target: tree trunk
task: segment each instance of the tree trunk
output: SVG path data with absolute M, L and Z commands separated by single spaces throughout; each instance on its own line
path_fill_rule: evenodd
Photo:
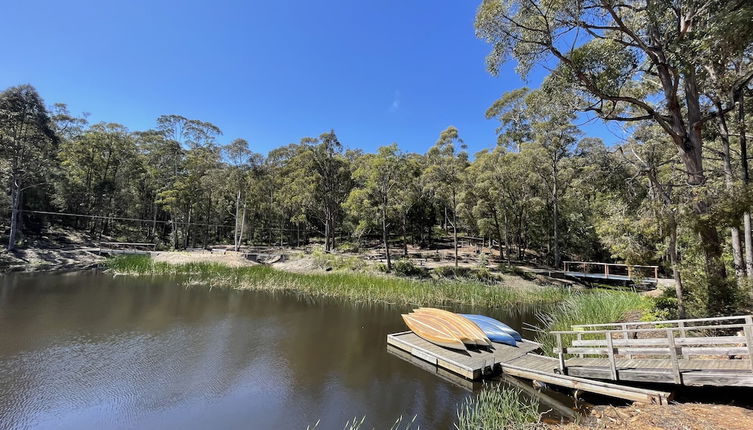
M 720 115 L 717 119 L 720 131 L 720 136 L 722 144 L 722 152 L 725 186 L 728 192 L 734 192 L 734 176 L 732 167 L 728 126 L 724 115 Z M 731 244 L 734 268 L 738 285 L 745 278 L 746 270 L 744 265 L 741 245 L 739 228 L 736 225 L 730 226 Z M 721 111 L 722 107 L 721 102 L 716 102 L 717 109 Z
M 387 227 L 386 212 L 386 201 L 383 201 L 382 211 L 382 232 L 383 240 L 385 251 L 387 268 L 387 272 L 392 272 L 392 267 L 390 255 Z
M 697 218 L 694 229 L 700 238 L 705 262 L 704 263 L 708 287 L 708 314 L 716 316 L 728 315 L 733 309 L 733 293 L 727 278 L 727 274 L 723 259 L 723 252 L 719 235 L 714 222 L 707 219 L 708 209 L 704 201 L 700 199 L 692 206 Z
M 503 236 L 500 224 L 499 224 L 497 211 L 492 209 L 493 220 L 495 224 L 497 235 L 499 242 L 499 253 L 500 261 L 503 260 L 504 256 L 502 245 L 503 240 Z M 491 242 L 491 237 L 490 239 L 490 249 L 494 250 Z
M 184 249 L 189 247 L 190 234 L 191 228 L 190 228 L 192 216 L 192 208 L 193 207 L 189 206 L 186 225 L 186 230 L 184 240 Z
M 674 214 L 670 213 L 669 223 L 670 235 L 670 242 L 668 251 L 674 279 L 675 283 L 675 289 L 677 298 L 678 316 L 681 319 L 685 318 L 684 297 L 684 292 L 679 265 L 679 261 L 677 249 L 677 223 Z
M 452 226 L 453 230 L 454 257 L 454 264 L 457 269 L 458 265 L 458 251 L 457 230 L 457 225 L 456 210 L 454 209 L 458 206 L 454 205 Z
M 408 256 L 407 232 L 407 218 L 406 214 L 403 214 L 402 221 L 402 230 L 403 252 L 403 256 L 407 258 Z
M 560 264 L 559 234 L 558 227 L 558 198 L 557 194 L 556 181 L 555 183 L 554 193 L 553 200 L 553 260 L 555 268 L 559 268 Z
M 247 209 L 247 203 L 248 202 L 244 201 L 243 210 L 242 209 L 241 219 L 241 223 L 239 237 L 238 243 L 236 251 L 238 251 L 239 250 L 242 243 L 243 238 L 245 230 L 245 224 Z
M 737 125 L 739 137 L 742 177 L 744 185 L 747 187 L 750 181 L 747 154 L 747 142 L 745 116 L 744 97 L 745 91 L 741 91 L 739 96 Z M 751 224 L 751 214 L 748 209 L 744 214 L 744 228 L 743 232 L 745 248 L 745 263 L 746 271 L 749 281 L 753 279 L 753 234 Z
M 11 181 L 12 190 L 11 191 L 11 211 L 10 230 L 7 248 L 9 252 L 15 249 L 20 201 L 20 192 L 21 194 L 20 186 L 18 182 L 18 178 L 14 175 Z
M 234 250 L 237 252 L 239 248 L 239 241 L 240 241 L 239 237 L 240 205 L 241 192 L 242 191 L 238 190 L 236 196 L 235 208 L 236 207 L 235 213 L 234 234 Z

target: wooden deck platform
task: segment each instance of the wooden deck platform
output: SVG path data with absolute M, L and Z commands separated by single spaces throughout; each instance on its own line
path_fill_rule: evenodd
M 429 364 L 472 380 L 500 373 L 566 387 L 630 400 L 662 404 L 666 404 L 671 397 L 671 393 L 625 386 L 560 374 L 558 359 L 532 353 L 540 348 L 540 344 L 525 340 L 516 347 L 495 343 L 493 349 L 479 349 L 466 352 L 447 349 L 433 344 L 408 331 L 387 335 L 387 343 Z

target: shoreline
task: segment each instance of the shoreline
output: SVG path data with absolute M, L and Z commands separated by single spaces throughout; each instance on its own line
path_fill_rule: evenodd
M 325 297 L 347 299 L 364 302 L 409 305 L 443 305 L 454 304 L 475 307 L 494 307 L 524 304 L 548 304 L 558 302 L 571 295 L 569 291 L 557 287 L 540 285 L 530 282 L 525 287 L 510 285 L 503 281 L 499 283 L 484 283 L 478 280 L 468 279 L 421 279 L 371 272 L 344 270 L 314 270 L 310 264 L 284 265 L 269 265 L 252 264 L 234 267 L 215 262 L 206 261 L 174 263 L 147 256 L 120 256 L 106 260 L 107 270 L 118 275 L 137 276 L 179 276 L 185 285 L 203 284 L 212 287 L 223 287 L 250 290 L 289 291 Z

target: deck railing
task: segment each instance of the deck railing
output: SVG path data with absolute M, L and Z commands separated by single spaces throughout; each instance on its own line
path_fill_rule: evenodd
M 637 357 L 645 365 L 658 364 L 669 359 L 673 378 L 676 383 L 681 383 L 681 372 L 694 365 L 686 360 L 707 360 L 727 361 L 731 357 L 746 357 L 749 369 L 753 372 L 753 315 L 741 316 L 645 322 L 580 325 L 572 326 L 573 330 L 549 332 L 557 338 L 554 352 L 558 354 L 560 371 L 567 373 L 567 356 L 607 358 L 610 377 L 614 380 L 619 380 L 619 370 L 616 359 L 621 358 L 633 359 Z
M 658 280 L 658 266 L 642 265 L 632 265 L 613 263 L 590 262 L 580 261 L 564 261 L 563 266 L 564 272 L 573 272 L 587 274 L 597 275 L 606 279 L 622 277 L 626 277 L 632 279 L 637 278 L 650 279 L 656 281 Z M 573 270 L 575 269 L 583 269 L 581 270 Z

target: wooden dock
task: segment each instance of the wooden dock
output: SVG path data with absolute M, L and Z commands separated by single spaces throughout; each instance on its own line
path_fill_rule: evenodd
M 606 380 L 648 382 L 696 386 L 753 386 L 753 315 L 712 318 L 573 326 L 571 331 L 559 331 L 551 332 L 557 339 L 557 349 L 560 372 L 565 374 Z
M 496 343 L 492 349 L 477 349 L 466 351 L 452 350 L 435 345 L 408 331 L 387 335 L 387 345 L 401 350 L 430 366 L 473 381 L 499 373 L 561 386 L 636 401 L 666 404 L 671 397 L 670 392 L 643 389 L 621 384 L 628 382 L 657 383 L 669 387 L 680 385 L 693 386 L 732 386 L 753 387 L 753 315 L 728 317 L 588 325 L 574 325 L 570 331 L 553 331 L 557 345 L 554 351 L 559 357 L 555 358 L 535 353 L 542 345 L 526 340 L 519 342 L 517 347 Z
M 609 282 L 616 282 L 625 284 L 654 285 L 658 283 L 658 266 L 633 265 L 597 262 L 569 261 L 564 261 L 562 274 L 566 277 L 575 279 L 580 281 L 608 283 Z
M 540 348 L 540 344 L 526 340 L 519 342 L 517 347 L 495 343 L 492 350 L 483 349 L 464 351 L 452 350 L 435 345 L 409 331 L 387 335 L 387 343 L 435 367 L 454 373 L 470 380 L 474 380 L 500 373 L 566 387 L 631 400 L 665 405 L 671 397 L 671 393 L 625 386 L 566 375 L 560 373 L 558 359 L 532 353 Z

